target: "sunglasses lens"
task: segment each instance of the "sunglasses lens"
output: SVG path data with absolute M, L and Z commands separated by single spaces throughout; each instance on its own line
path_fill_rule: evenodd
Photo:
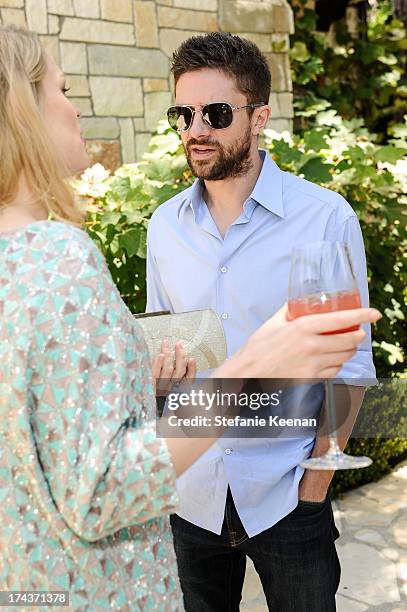
M 227 103 L 211 103 L 203 107 L 202 114 L 204 121 L 211 127 L 215 129 L 223 129 L 229 127 L 233 120 L 233 108 Z M 168 121 L 170 125 L 175 131 L 180 132 L 188 130 L 191 126 L 193 113 L 189 107 L 183 106 L 173 106 L 168 109 L 167 114 Z
M 184 131 L 188 129 L 191 123 L 192 116 L 192 112 L 190 108 L 186 107 L 179 106 L 175 106 L 169 108 L 167 112 L 168 121 L 170 125 L 175 131 L 180 132 Z
M 226 128 L 230 126 L 233 120 L 233 112 L 232 108 L 229 104 L 225 103 L 213 103 L 206 105 L 203 109 L 203 117 L 213 128 L 218 129 L 222 129 Z

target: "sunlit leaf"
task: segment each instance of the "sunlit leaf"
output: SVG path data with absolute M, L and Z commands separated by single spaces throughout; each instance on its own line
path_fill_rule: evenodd
M 407 155 L 407 149 L 398 148 L 392 145 L 383 146 L 378 148 L 374 155 L 376 161 L 384 162 L 395 163 L 404 156 Z
M 140 247 L 141 232 L 140 228 L 133 228 L 121 234 L 119 238 L 120 245 L 127 253 L 131 257 L 136 255 Z
M 304 62 L 308 60 L 310 57 L 310 55 L 305 43 L 301 42 L 296 42 L 290 51 L 290 56 L 292 60 L 300 62 Z
M 308 180 L 319 183 L 327 183 L 332 179 L 332 175 L 330 171 L 333 167 L 333 166 L 329 164 L 325 164 L 320 158 L 314 158 L 307 161 L 300 169 L 299 167 L 299 172 Z
M 321 129 L 312 129 L 314 130 L 307 131 L 304 136 L 304 145 L 306 149 L 310 149 L 315 151 L 319 151 L 327 147 L 326 137 L 328 133 L 327 130 Z
M 404 357 L 403 352 L 400 347 L 383 341 L 380 344 L 381 348 L 388 353 L 388 360 L 391 365 L 395 365 L 397 362 L 404 363 Z
M 387 55 L 383 55 L 378 57 L 377 59 L 384 64 L 389 65 L 393 65 L 397 64 L 398 60 L 393 54 L 389 54 Z

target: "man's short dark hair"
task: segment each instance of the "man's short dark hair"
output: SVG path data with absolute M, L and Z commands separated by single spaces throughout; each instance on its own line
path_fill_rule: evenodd
M 266 58 L 255 44 L 248 40 L 229 33 L 219 32 L 215 32 L 191 37 L 183 42 L 173 55 L 171 71 L 174 75 L 175 85 L 182 74 L 205 68 L 212 68 L 221 70 L 235 79 L 237 87 L 247 98 L 248 103 L 268 103 L 271 86 L 271 79 L 270 70 Z

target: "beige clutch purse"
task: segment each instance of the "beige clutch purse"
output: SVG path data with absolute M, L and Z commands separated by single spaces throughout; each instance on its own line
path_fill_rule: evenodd
M 225 334 L 219 317 L 216 312 L 210 309 L 171 314 L 167 312 L 146 313 L 134 315 L 138 324 L 142 327 L 150 355 L 152 360 L 160 353 L 162 339 L 167 338 L 172 349 L 178 340 L 183 343 L 187 356 L 196 359 L 198 372 L 217 367 L 225 361 L 227 354 Z

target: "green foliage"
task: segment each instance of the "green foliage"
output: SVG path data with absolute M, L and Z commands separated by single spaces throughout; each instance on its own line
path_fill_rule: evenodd
M 367 28 L 354 37 L 348 32 L 345 20 L 335 23 L 335 39 L 316 31 L 316 12 L 304 7 L 306 0 L 300 0 L 301 7 L 292 3 L 295 16 L 295 32 L 291 39 L 291 61 L 296 113 L 295 136 L 288 142 L 276 142 L 277 135 L 269 134 L 268 144 L 277 162 L 284 168 L 341 193 L 350 203 L 358 215 L 364 236 L 369 273 L 371 302 L 385 314 L 376 329 L 374 346 L 377 369 L 380 377 L 392 376 L 406 369 L 403 347 L 407 346 L 405 311 L 407 298 L 406 267 L 407 120 L 406 109 L 407 90 L 404 72 L 407 45 L 403 23 L 392 18 L 392 0 L 383 0 L 370 15 Z
M 335 24 L 336 44 L 325 35 L 316 31 L 316 11 L 304 9 L 305 1 L 300 0 L 304 12 L 302 17 L 295 20 L 295 33 L 291 38 L 291 60 L 295 105 L 295 136 L 283 143 L 269 135 L 268 140 L 272 154 L 282 167 L 339 192 L 347 199 L 358 214 L 364 236 L 369 275 L 371 303 L 383 312 L 383 319 L 376 325 L 373 344 L 378 377 L 401 376 L 406 368 L 404 349 L 407 345 L 405 311 L 407 299 L 406 266 L 407 121 L 407 91 L 405 75 L 407 36 L 401 22 L 391 18 L 391 0 L 383 0 L 369 18 L 367 29 L 354 38 L 348 32 L 344 20 Z M 350 440 L 346 451 L 352 454 L 366 454 L 375 461 L 371 467 L 361 470 L 337 471 L 332 490 L 337 493 L 380 477 L 391 469 L 394 459 L 407 451 L 406 433 L 396 429 L 387 431 L 387 437 Z M 378 427 L 390 419 L 394 402 L 384 394 L 368 416 Z M 298 6 L 293 6 L 294 13 L 298 15 Z M 405 392 L 401 401 L 406 405 Z
M 302 128 L 306 127 L 310 109 L 327 99 L 339 114 L 346 119 L 356 117 L 363 118 L 368 129 L 381 135 L 385 142 L 394 124 L 400 122 L 407 107 L 407 84 L 405 72 L 407 43 L 406 32 L 401 21 L 392 18 L 392 0 L 384 0 L 379 3 L 377 8 L 371 11 L 366 30 L 361 26 L 359 36 L 355 38 L 349 32 L 344 19 L 335 24 L 335 32 L 336 44 L 326 35 L 316 31 L 316 15 L 314 10 L 303 8 L 303 16 L 295 18 L 295 33 L 291 38 L 291 60 L 297 122 Z M 300 9 L 297 2 L 292 4 L 294 14 L 298 16 Z M 304 5 L 306 0 L 299 0 Z
M 85 172 L 80 181 L 75 181 L 74 186 L 86 205 L 88 213 L 86 223 L 88 233 L 99 247 L 106 259 L 113 278 L 121 295 L 133 313 L 144 311 L 146 299 L 146 236 L 148 220 L 156 208 L 162 203 L 187 187 L 193 180 L 183 155 L 178 136 L 163 122 L 150 144 L 150 151 L 146 153 L 141 163 L 123 165 L 112 177 L 102 166 L 97 165 Z
M 392 469 L 398 458 L 405 456 L 407 449 L 406 439 L 407 433 L 407 417 L 405 408 L 407 404 L 407 380 L 393 379 L 383 381 L 376 386 L 367 389 L 363 405 L 358 417 L 355 429 L 363 433 L 369 432 L 369 438 L 353 438 L 349 440 L 346 450 L 349 454 L 368 456 L 373 460 L 373 464 L 367 468 L 337 471 L 335 475 L 332 487 L 334 496 L 353 487 L 372 481 L 377 480 Z
M 345 121 L 332 109 L 319 111 L 314 117 L 314 127 L 290 137 L 288 133 L 282 135 L 270 130 L 265 132 L 266 145 L 275 160 L 281 168 L 341 193 L 358 214 L 364 236 L 369 274 L 371 303 L 382 311 L 384 316 L 375 329 L 375 358 L 378 376 L 387 377 L 406 370 L 403 347 L 407 346 L 407 326 L 403 310 L 406 300 L 407 276 L 405 262 L 407 238 L 406 228 L 407 178 L 407 141 L 397 139 L 397 146 L 391 142 L 384 147 L 375 143 L 375 136 L 367 131 L 360 120 Z
M 350 439 L 346 448 L 346 452 L 352 455 L 367 456 L 373 460 L 372 466 L 362 469 L 341 470 L 336 472 L 332 484 L 332 490 L 334 496 L 353 488 L 372 481 L 377 481 L 386 474 L 390 472 L 396 463 L 398 457 L 401 461 L 405 456 L 407 448 L 406 439 L 401 437 L 395 438 L 379 438 L 359 439 Z

